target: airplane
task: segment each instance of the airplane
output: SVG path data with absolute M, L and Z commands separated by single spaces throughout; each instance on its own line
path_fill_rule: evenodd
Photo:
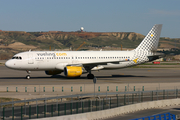
M 141 64 L 158 59 L 162 56 L 156 53 L 159 41 L 160 33 L 161 35 L 162 24 L 155 24 L 139 45 L 136 49 L 129 51 L 32 51 L 30 50 L 26 52 L 22 52 L 15 55 L 9 60 L 5 63 L 5 66 L 11 69 L 28 71 L 26 72 L 29 74 L 25 77 L 30 80 L 30 72 L 33 71 L 44 71 L 48 75 L 56 75 L 61 73 L 64 72 L 64 75 L 67 77 L 75 78 L 80 76 L 85 73 L 89 73 L 87 76 L 88 79 L 92 79 L 95 77 L 92 73 L 92 71 L 102 70 L 109 69 L 117 69 L 124 68 Z

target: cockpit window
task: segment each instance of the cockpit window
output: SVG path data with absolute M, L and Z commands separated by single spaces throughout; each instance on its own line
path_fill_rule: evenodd
M 18 59 L 22 60 L 22 57 L 18 56 L 13 56 L 12 59 Z

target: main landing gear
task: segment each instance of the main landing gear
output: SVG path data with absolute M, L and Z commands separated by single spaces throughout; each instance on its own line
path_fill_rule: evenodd
M 29 70 L 26 71 L 29 75 L 26 76 L 26 79 L 30 79 L 30 75 L 31 71 L 27 71 Z
M 93 79 L 94 77 L 93 73 L 92 75 L 90 70 L 89 73 L 87 76 L 88 79 Z

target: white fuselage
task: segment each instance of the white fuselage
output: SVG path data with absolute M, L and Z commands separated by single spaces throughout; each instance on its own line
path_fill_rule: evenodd
M 134 62 L 132 62 L 134 53 L 134 51 L 32 51 L 28 52 L 24 52 L 14 55 L 14 59 L 11 59 L 6 62 L 6 66 L 12 69 L 23 70 L 37 71 L 38 70 L 63 70 L 66 65 L 72 65 L 91 64 L 96 63 L 96 65 L 97 67 L 95 67 L 91 70 L 108 69 L 114 69 L 126 67 L 137 64 Z M 21 57 L 21 59 L 16 58 L 18 57 Z M 134 64 L 129 64 L 130 62 Z M 113 63 L 116 62 L 117 60 L 117 63 Z M 98 64 L 99 62 L 99 65 L 97 65 Z

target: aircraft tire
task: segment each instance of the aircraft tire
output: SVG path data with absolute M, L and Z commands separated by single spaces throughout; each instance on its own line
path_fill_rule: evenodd
M 92 74 L 88 74 L 87 77 L 89 79 L 93 79 L 94 77 L 94 75 Z
M 28 75 L 27 74 L 26 79 L 30 79 L 30 75 Z

